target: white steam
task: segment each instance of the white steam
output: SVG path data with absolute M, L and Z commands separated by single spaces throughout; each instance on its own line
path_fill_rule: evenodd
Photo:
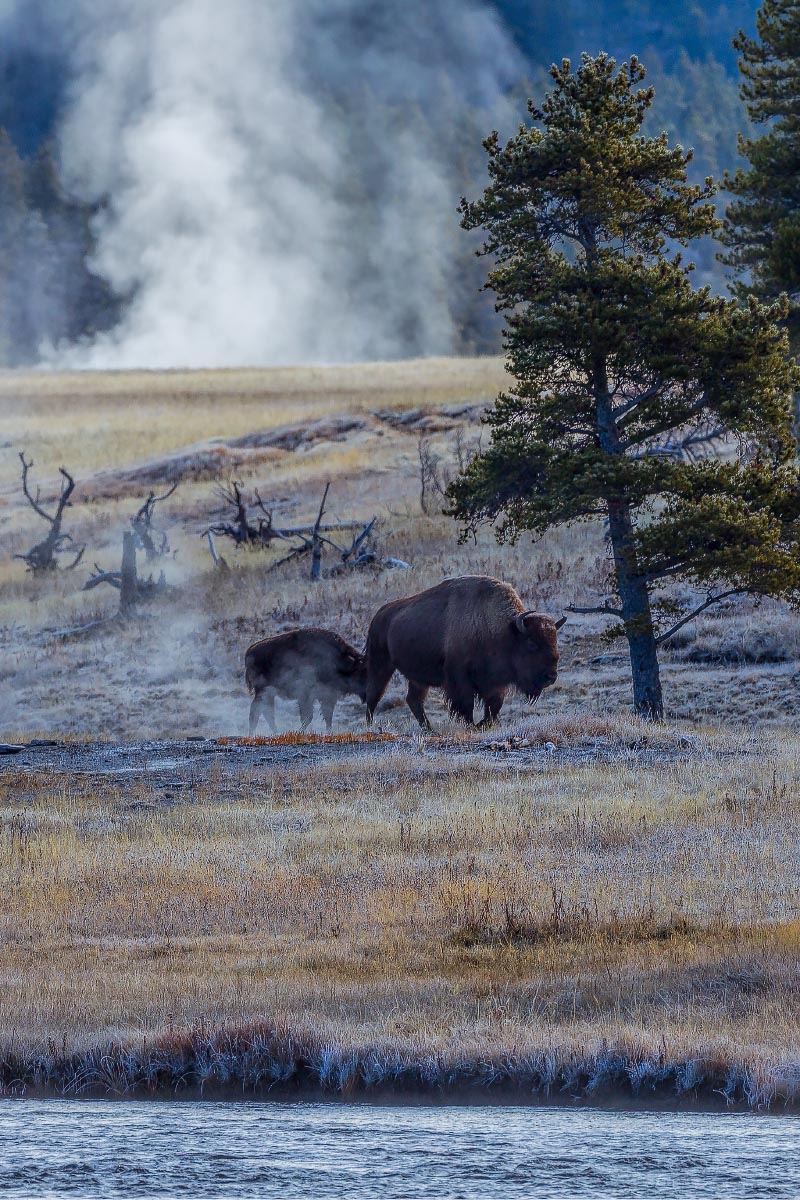
M 511 121 L 505 94 L 524 69 L 492 8 L 472 0 L 147 0 L 70 0 L 72 94 L 59 137 L 65 181 L 81 198 L 107 202 L 97 227 L 98 247 L 94 268 L 130 299 L 120 325 L 83 346 L 59 351 L 58 359 L 73 366 L 157 368 L 369 359 L 451 352 L 465 347 L 464 314 L 474 302 L 477 274 L 464 297 L 463 263 L 472 252 L 455 211 L 460 193 L 474 186 L 474 163 L 483 166 L 479 140 L 495 124 Z

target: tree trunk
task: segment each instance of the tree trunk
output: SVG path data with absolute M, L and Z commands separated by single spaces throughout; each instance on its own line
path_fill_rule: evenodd
M 135 535 L 131 532 L 124 532 L 123 537 L 123 549 L 121 566 L 120 605 L 120 612 L 128 612 L 135 606 L 137 595 L 137 573 Z
M 322 543 L 317 533 L 315 533 L 312 543 L 311 572 L 310 577 L 312 581 L 318 581 L 321 577 L 322 547 Z
M 633 544 L 633 532 L 629 505 L 623 501 L 617 500 L 609 503 L 609 530 L 615 562 L 617 590 L 620 597 L 625 633 L 629 644 L 635 709 L 645 720 L 663 720 L 663 704 L 658 657 L 647 583 L 638 573 Z
M 646 720 L 663 720 L 663 703 L 656 643 L 647 581 L 639 574 L 630 505 L 623 495 L 616 493 L 607 497 L 610 537 L 614 558 L 617 588 L 621 603 L 622 617 L 630 652 L 635 711 Z M 616 457 L 624 457 L 624 452 L 612 409 L 606 360 L 598 354 L 593 362 L 592 383 L 597 405 L 597 427 L 599 444 L 606 453 Z

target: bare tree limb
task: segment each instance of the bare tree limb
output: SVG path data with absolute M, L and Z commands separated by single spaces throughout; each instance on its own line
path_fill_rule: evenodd
M 667 631 L 658 636 L 655 640 L 656 645 L 660 645 L 672 636 L 685 625 L 712 606 L 729 597 L 739 595 L 748 594 L 749 589 L 743 588 L 732 588 L 716 595 L 709 593 L 707 599 L 693 610 L 678 621 Z
M 89 591 L 101 584 L 106 583 L 118 590 L 121 589 L 121 571 L 103 571 L 95 564 L 95 573 L 86 581 L 81 589 L 83 591 Z
M 144 551 L 148 562 L 167 555 L 170 551 L 167 533 L 161 530 L 159 545 L 156 545 L 152 523 L 155 506 L 170 497 L 175 491 L 178 486 L 179 481 L 175 481 L 171 487 L 160 496 L 151 491 L 148 497 L 131 520 L 131 524 L 139 546 Z
M 79 626 L 72 627 L 61 630 L 54 631 L 51 636 L 55 638 L 63 639 L 84 634 L 107 623 L 114 618 L 100 618 Z
M 151 574 L 147 579 L 139 577 L 136 562 L 136 536 L 133 531 L 125 531 L 123 535 L 122 560 L 120 570 L 104 571 L 95 562 L 95 572 L 85 583 L 82 590 L 88 591 L 102 584 L 108 584 L 120 593 L 119 613 L 123 614 L 128 612 L 141 600 L 148 600 L 158 593 L 166 589 L 166 581 L 163 570 L 156 581 Z
M 330 480 L 325 486 L 316 522 L 313 529 L 311 550 L 312 556 L 310 579 L 315 582 L 321 578 L 322 542 L 320 535 L 320 528 L 330 487 Z
M 622 610 L 606 605 L 581 607 L 575 606 L 566 606 L 565 611 L 570 613 L 582 615 L 597 614 L 612 616 L 622 619 L 624 614 Z
M 22 467 L 22 488 L 24 496 L 36 514 L 50 524 L 50 530 L 46 537 L 24 554 L 17 554 L 13 556 L 25 561 L 29 570 L 33 572 L 56 569 L 58 565 L 58 555 L 66 550 L 73 542 L 72 536 L 61 529 L 64 511 L 71 503 L 71 496 L 75 488 L 75 480 L 64 467 L 58 468 L 62 479 L 61 490 L 55 513 L 51 514 L 42 506 L 39 487 L 34 497 L 29 488 L 29 472 L 34 463 L 25 459 L 24 452 L 20 452 L 19 456 Z M 83 556 L 84 546 L 76 549 L 75 557 L 68 569 L 75 567 Z
M 376 514 L 363 528 L 359 534 L 354 538 L 350 547 L 347 551 L 342 552 L 343 561 L 347 562 L 351 558 L 358 558 L 360 552 L 363 545 L 369 538 L 377 520 Z
M 39 505 L 40 490 L 37 486 L 36 497 L 32 496 L 28 486 L 28 477 L 29 471 L 33 464 L 32 460 L 27 462 L 23 451 L 18 453 L 22 466 L 22 483 L 23 493 L 31 506 L 37 514 L 46 521 L 50 522 L 54 519 Z M 62 484 L 62 494 L 63 492 L 63 482 Z
M 652 429 L 644 431 L 642 435 L 629 438 L 622 442 L 622 449 L 628 450 L 645 442 L 652 442 L 660 436 L 674 428 L 675 424 L 674 420 L 665 420 L 662 424 Z M 694 417 L 708 409 L 708 397 L 704 394 L 686 411 L 680 425 L 688 425 Z M 620 431 L 623 431 L 629 422 L 623 421 L 620 425 Z

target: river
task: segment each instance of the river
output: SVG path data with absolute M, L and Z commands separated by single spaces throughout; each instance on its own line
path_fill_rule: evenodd
M 425 1198 L 469 1200 L 543 1198 L 550 1200 L 638 1200 L 693 1200 L 800 1196 L 800 1124 L 796 1119 L 732 1114 L 623 1112 L 560 1108 L 428 1106 L 392 1107 L 322 1104 L 48 1101 L 0 1101 L 0 1193 L 1 1197 L 50 1198 L 261 1198 L 316 1200 L 411 1200 Z

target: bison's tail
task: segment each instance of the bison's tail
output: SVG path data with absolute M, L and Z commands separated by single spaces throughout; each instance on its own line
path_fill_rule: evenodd
M 245 680 L 249 694 L 254 694 L 256 690 L 256 686 L 260 676 L 260 673 L 254 661 L 250 656 L 245 656 Z

